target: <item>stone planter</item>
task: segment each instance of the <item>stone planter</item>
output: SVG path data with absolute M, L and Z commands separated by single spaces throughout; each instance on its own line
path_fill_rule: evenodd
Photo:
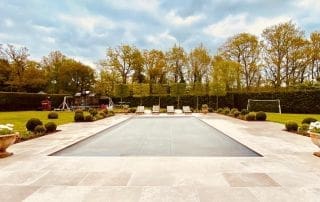
M 0 135 L 0 158 L 3 158 L 13 155 L 13 153 L 7 152 L 6 149 L 15 142 L 17 135 L 18 134 L 9 134 L 7 135 Z
M 320 148 L 320 135 L 319 133 L 309 132 L 311 140 L 312 140 L 312 142 Z M 313 154 L 318 157 L 320 157 L 320 151 L 316 152 L 313 153 Z

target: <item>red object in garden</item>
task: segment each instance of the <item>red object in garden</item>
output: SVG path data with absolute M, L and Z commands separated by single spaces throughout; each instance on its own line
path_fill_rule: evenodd
M 51 101 L 48 99 L 41 101 L 41 104 L 42 110 L 46 111 L 50 111 L 51 109 Z

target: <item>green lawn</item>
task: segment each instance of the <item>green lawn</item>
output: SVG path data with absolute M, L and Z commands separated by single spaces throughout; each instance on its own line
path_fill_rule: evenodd
M 271 113 L 267 113 L 267 120 L 270 121 L 274 122 L 283 123 L 283 124 L 288 121 L 295 121 L 300 126 L 303 119 L 308 117 L 312 117 L 318 120 L 320 120 L 320 114 L 287 114 Z
M 14 124 L 14 130 L 21 133 L 25 133 L 26 132 L 26 128 L 25 126 L 27 121 L 31 118 L 38 118 L 45 124 L 48 122 L 52 121 L 59 125 L 71 122 L 73 122 L 74 118 L 74 112 L 65 111 L 57 112 L 59 115 L 58 119 L 48 119 L 47 116 L 49 112 L 47 111 L 20 111 L 18 112 L 0 112 L 0 124 L 5 124 L 9 123 Z

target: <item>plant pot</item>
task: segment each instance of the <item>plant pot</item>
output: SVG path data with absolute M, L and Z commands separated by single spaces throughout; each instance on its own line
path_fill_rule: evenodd
M 0 135 L 0 158 L 3 158 L 13 155 L 13 153 L 9 152 L 6 151 L 7 148 L 14 143 L 17 137 L 17 134 L 10 134 L 6 135 Z
M 318 133 L 313 132 L 309 132 L 310 136 L 311 139 L 314 144 L 320 148 L 320 134 Z M 313 153 L 313 154 L 318 157 L 320 157 L 320 151 L 316 152 Z

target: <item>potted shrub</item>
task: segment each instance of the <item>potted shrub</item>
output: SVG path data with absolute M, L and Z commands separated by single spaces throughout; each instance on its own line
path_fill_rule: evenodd
M 8 152 L 6 150 L 7 148 L 14 143 L 17 137 L 18 133 L 14 133 L 13 130 L 13 124 L 6 124 L 4 125 L 0 125 L 0 158 L 4 158 L 12 155 L 14 153 Z
M 208 105 L 207 104 L 203 104 L 202 107 L 202 113 L 207 114 L 208 112 Z
M 310 137 L 313 143 L 319 147 L 320 149 L 320 121 L 315 121 L 317 122 L 311 122 L 309 127 L 309 131 Z M 316 152 L 312 153 L 316 156 L 320 157 L 320 151 Z

